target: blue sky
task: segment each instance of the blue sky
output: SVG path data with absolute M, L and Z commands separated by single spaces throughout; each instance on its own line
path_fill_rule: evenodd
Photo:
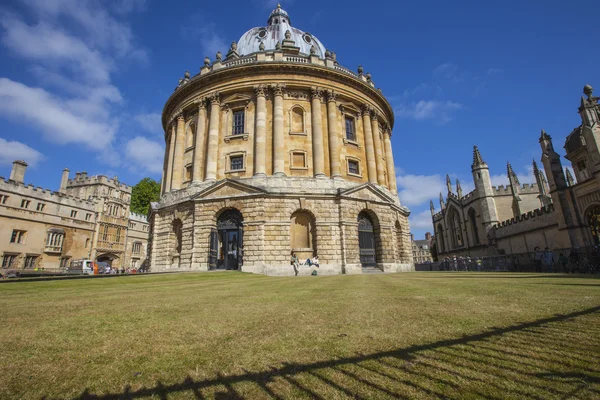
M 576 112 L 584 84 L 600 87 L 600 43 L 594 23 L 600 13 L 599 2 L 568 1 L 402 1 L 370 2 L 346 0 L 341 7 L 338 1 L 289 0 L 282 2 L 294 26 L 312 33 L 337 54 L 338 62 L 353 70 L 361 63 L 393 105 L 397 117 L 392 137 L 401 201 L 412 210 L 411 222 L 416 238 L 431 228 L 428 200 L 433 198 L 438 209 L 438 192 L 445 189 L 445 173 L 460 179 L 465 193 L 472 189 L 470 170 L 473 144 L 478 145 L 496 184 L 506 183 L 506 162 L 510 160 L 522 183 L 531 182 L 531 160 L 540 158 L 538 139 L 541 127 L 555 138 L 555 148 L 561 153 L 565 137 L 581 122 Z M 8 177 L 11 162 L 20 157 L 30 163 L 25 182 L 57 190 L 62 168 L 118 177 L 131 185 L 147 175 L 159 180 L 164 147 L 160 117 L 162 107 L 186 69 L 196 74 L 207 55 L 213 60 L 217 50 L 226 51 L 247 29 L 264 25 L 276 1 L 256 0 L 217 2 L 140 0 L 100 1 L 70 0 L 3 0 L 0 11 L 0 175 Z

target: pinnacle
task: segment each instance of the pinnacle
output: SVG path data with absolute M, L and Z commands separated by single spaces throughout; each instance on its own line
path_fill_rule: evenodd
M 573 186 L 575 184 L 573 176 L 571 173 L 569 168 L 565 168 L 566 175 L 566 179 L 569 186 Z
M 484 162 L 477 146 L 475 145 L 474 144 L 473 151 L 473 167 L 478 166 L 484 164 Z

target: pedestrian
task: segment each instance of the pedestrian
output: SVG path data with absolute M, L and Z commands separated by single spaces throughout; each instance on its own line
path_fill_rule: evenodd
M 563 272 L 563 273 L 567 273 L 567 268 L 568 260 L 566 256 L 562 253 L 560 253 L 559 256 L 558 260 L 560 265 L 562 266 Z
M 547 247 L 546 247 L 543 254 L 542 261 L 542 262 L 544 266 L 544 272 L 552 272 L 552 268 L 554 261 L 554 255 L 552 251 Z
M 534 249 L 534 260 L 535 272 L 541 272 L 542 270 L 542 264 L 543 252 L 541 252 L 540 248 L 536 246 Z
M 291 264 L 293 265 L 295 276 L 297 276 L 299 272 L 299 262 L 298 257 L 297 257 L 295 252 L 292 252 L 291 260 Z

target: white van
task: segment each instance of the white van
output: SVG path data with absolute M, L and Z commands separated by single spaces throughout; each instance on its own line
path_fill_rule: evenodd
M 94 275 L 94 262 L 91 260 L 77 260 L 72 262 L 68 270 L 68 274 L 77 274 Z

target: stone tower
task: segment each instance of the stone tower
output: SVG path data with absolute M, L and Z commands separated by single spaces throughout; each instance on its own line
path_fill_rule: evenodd
M 474 146 L 473 153 L 473 158 L 472 171 L 475 190 L 478 195 L 482 199 L 481 212 L 482 223 L 487 230 L 494 224 L 498 223 L 498 219 L 496 205 L 494 197 L 494 190 L 492 187 L 488 165 L 484 161 L 476 145 Z

